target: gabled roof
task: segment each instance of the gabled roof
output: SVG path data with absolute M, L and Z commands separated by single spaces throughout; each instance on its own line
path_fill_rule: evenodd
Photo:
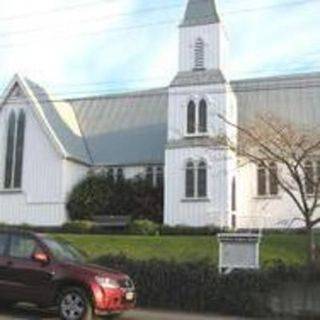
M 35 117 L 39 122 L 40 126 L 49 139 L 55 149 L 62 157 L 74 160 L 83 163 L 90 164 L 90 159 L 84 147 L 82 138 L 78 131 L 73 129 L 70 125 L 72 122 L 72 115 L 73 111 L 71 108 L 71 116 L 70 111 L 65 108 L 61 111 L 59 116 L 57 115 L 58 111 L 57 105 L 52 102 L 45 90 L 31 81 L 18 75 L 15 75 L 5 90 L 3 95 L 3 99 L 0 102 L 0 106 L 4 105 L 8 98 L 11 98 L 11 93 L 17 86 L 22 92 L 22 96 L 25 101 L 33 110 Z
M 94 97 L 87 97 L 78 99 L 60 100 L 53 97 L 42 87 L 29 79 L 25 79 L 17 75 L 13 79 L 5 92 L 4 99 L 0 101 L 0 105 L 5 102 L 7 97 L 17 83 L 22 89 L 35 110 L 38 119 L 56 149 L 62 157 L 89 165 L 126 165 L 159 164 L 164 163 L 165 146 L 167 141 L 167 123 L 168 89 L 164 88 L 131 93 Z
M 171 83 L 172 88 L 173 87 L 178 86 L 190 86 L 194 85 L 215 84 L 222 84 L 226 83 L 226 80 L 221 70 L 217 69 L 212 69 L 212 70 L 190 71 L 178 72 L 178 73 Z
M 189 0 L 185 14 L 184 19 L 181 25 L 182 27 L 198 25 L 202 25 L 218 23 L 220 21 L 219 16 L 216 9 L 215 0 Z
M 65 157 L 88 164 L 92 164 L 91 158 L 87 148 L 85 139 L 84 139 L 73 109 L 72 106 L 65 102 L 57 99 L 49 95 L 45 89 L 29 79 L 25 79 L 25 82 L 29 87 L 41 108 L 43 116 L 48 124 L 63 147 L 65 151 Z

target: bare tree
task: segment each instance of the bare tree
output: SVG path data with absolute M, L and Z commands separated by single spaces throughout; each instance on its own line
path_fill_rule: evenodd
M 320 132 L 318 128 L 305 128 L 282 120 L 274 116 L 264 114 L 258 116 L 249 124 L 245 126 L 241 126 L 230 122 L 221 116 L 225 122 L 237 129 L 238 133 L 238 143 L 226 138 L 223 140 L 230 148 L 237 152 L 238 156 L 247 159 L 248 162 L 253 163 L 267 171 L 277 184 L 292 200 L 298 209 L 308 234 L 308 242 L 309 262 L 312 263 L 315 258 L 315 244 L 313 236 L 313 229 L 320 221 L 320 217 L 316 212 L 320 205 Z

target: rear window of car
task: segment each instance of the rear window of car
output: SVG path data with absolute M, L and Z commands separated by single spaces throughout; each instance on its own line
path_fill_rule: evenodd
M 3 256 L 5 253 L 7 243 L 8 239 L 8 234 L 4 233 L 0 233 L 0 256 Z

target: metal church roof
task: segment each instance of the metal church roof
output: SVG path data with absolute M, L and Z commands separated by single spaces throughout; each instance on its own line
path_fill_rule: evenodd
M 167 139 L 167 122 L 168 92 L 167 88 L 124 94 L 98 97 L 94 98 L 74 99 L 68 101 L 73 107 L 84 137 L 87 143 L 94 165 L 120 165 L 153 164 L 164 163 L 165 146 Z
M 25 80 L 41 107 L 43 117 L 65 149 L 68 157 L 92 165 L 140 165 L 164 163 L 165 148 L 167 144 L 168 108 L 168 88 L 163 88 L 123 94 L 64 100 L 55 100 L 40 86 L 29 80 Z M 256 115 L 267 112 L 292 123 L 309 128 L 320 126 L 320 73 L 308 73 L 264 78 L 248 79 L 232 81 L 231 85 L 237 98 L 239 124 L 243 126 L 251 122 Z M 198 73 L 196 78 L 181 73 L 174 81 L 191 84 L 195 79 L 198 84 Z M 224 79 L 217 74 L 205 76 L 203 80 L 218 83 Z

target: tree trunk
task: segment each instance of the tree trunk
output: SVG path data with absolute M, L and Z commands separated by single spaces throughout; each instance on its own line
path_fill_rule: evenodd
M 316 260 L 316 255 L 315 257 L 316 249 L 314 238 L 314 235 L 312 227 L 308 225 L 307 228 L 308 246 L 308 264 L 309 266 L 313 266 Z

